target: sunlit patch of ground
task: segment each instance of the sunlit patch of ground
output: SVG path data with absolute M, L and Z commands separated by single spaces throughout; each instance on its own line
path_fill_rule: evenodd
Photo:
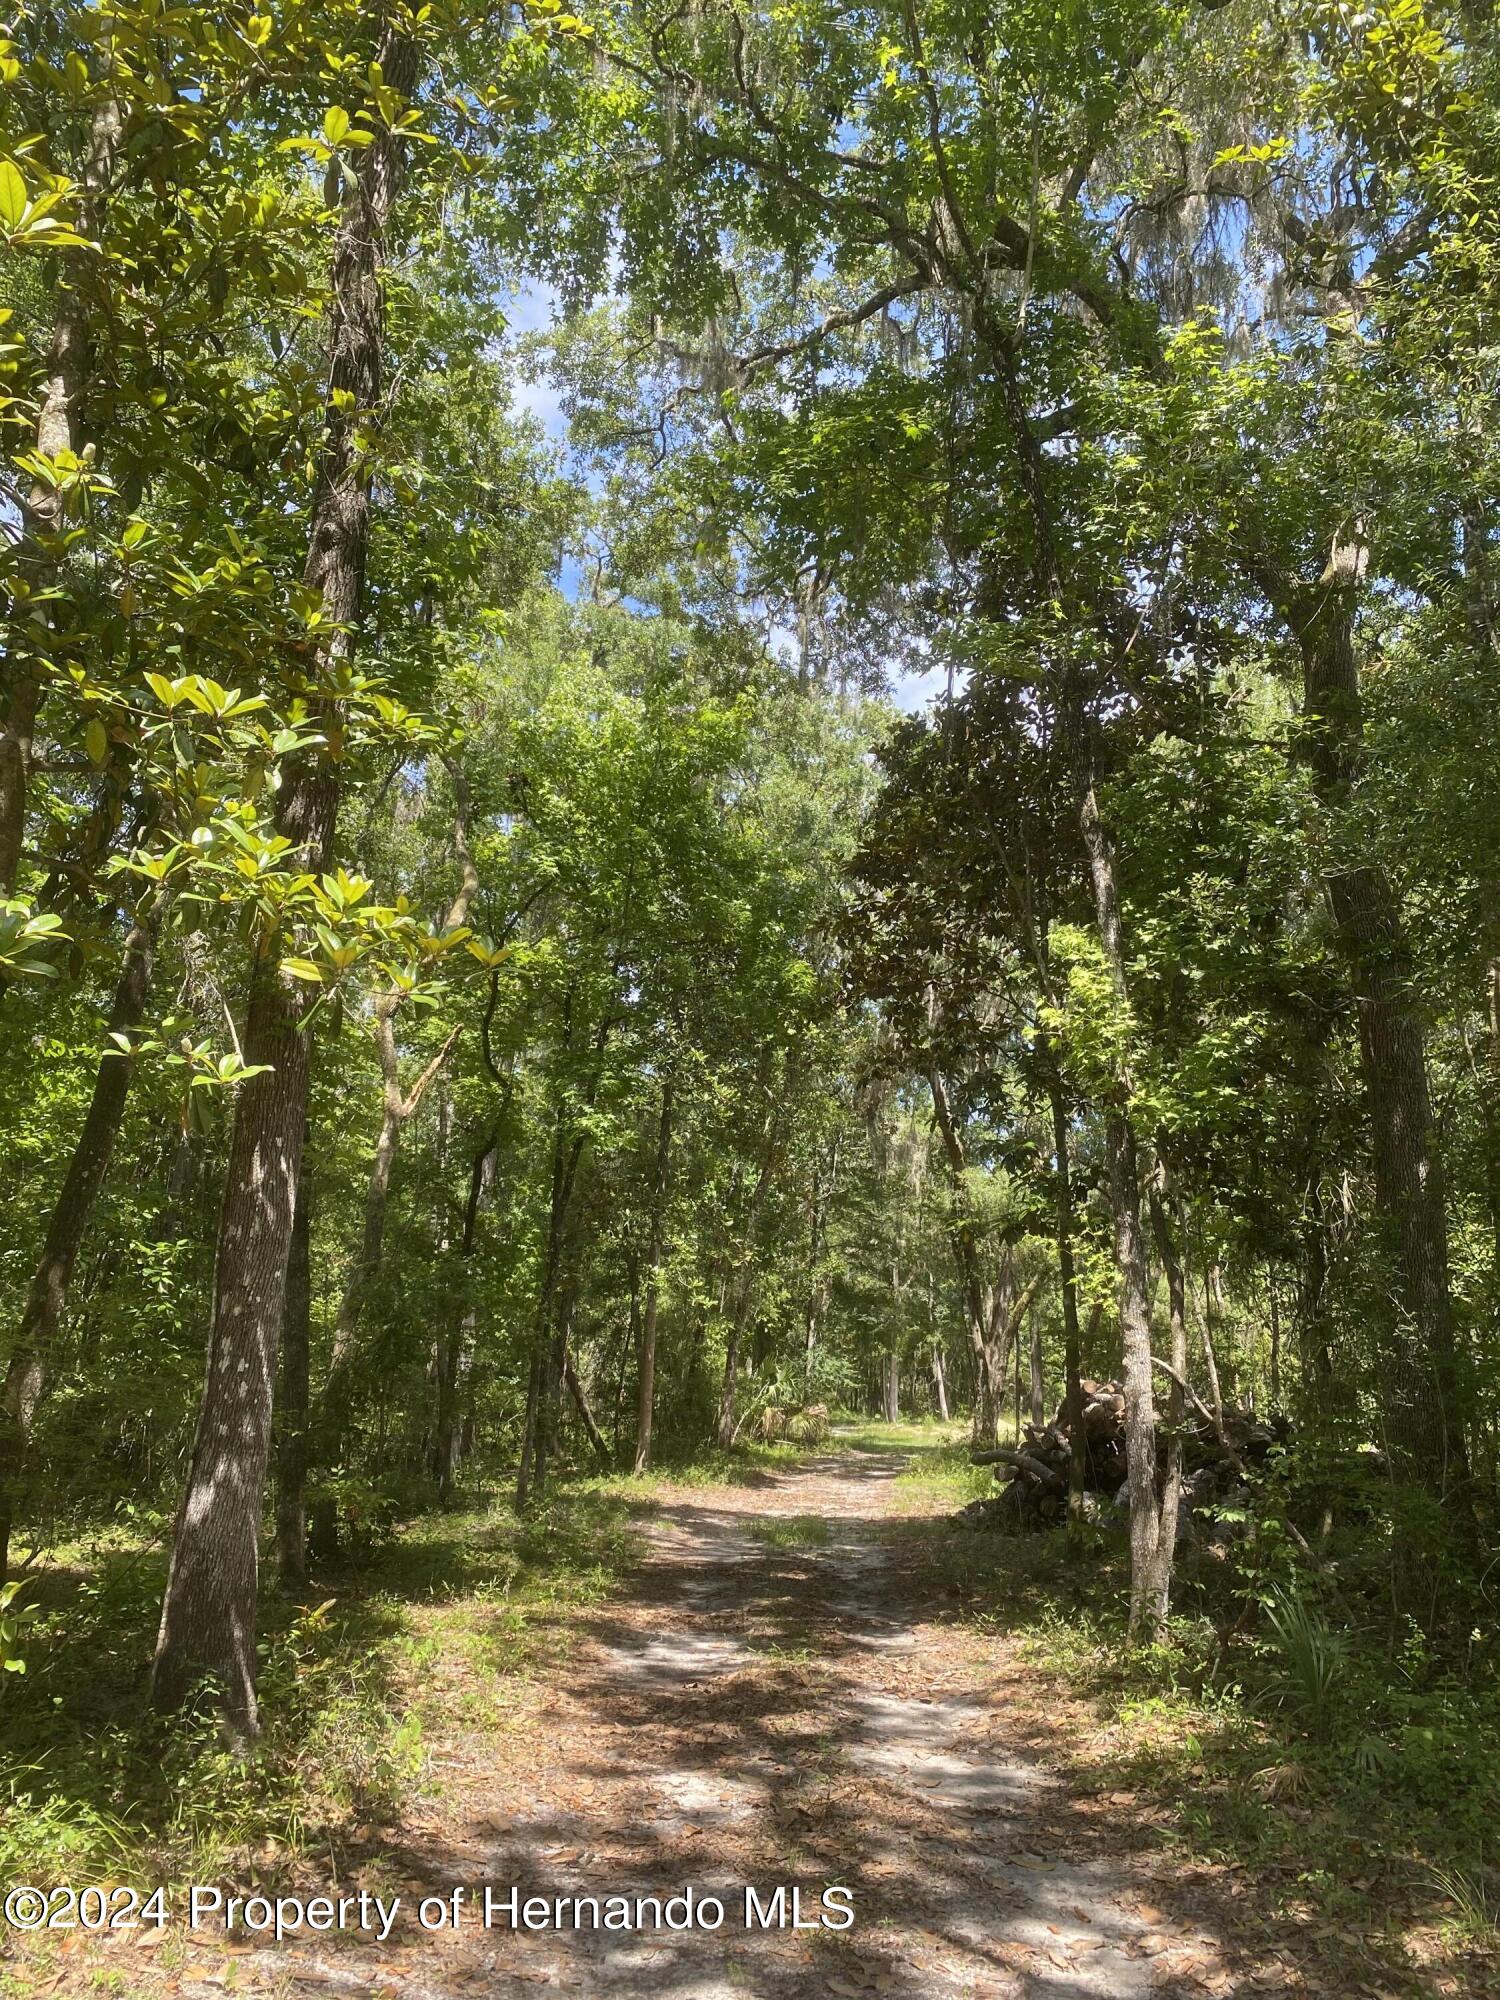
M 1182 1701 L 1131 1704 L 1089 1671 L 1082 1622 L 1067 1653 L 1069 1574 L 1040 1543 L 1001 1548 L 953 1529 L 945 1516 L 974 1480 L 957 1430 L 841 1434 L 820 1454 L 759 1453 L 740 1463 L 739 1481 L 591 1482 L 520 1528 L 501 1513 L 438 1529 L 382 1559 L 376 1596 L 400 1610 L 388 1657 L 390 1701 L 420 1724 L 423 1770 L 387 1821 L 350 1825 L 335 1848 L 277 1864 L 282 1879 L 420 1897 L 485 1882 L 549 1896 L 670 1893 L 689 1883 L 724 1900 L 730 1920 L 715 1934 L 421 1933 L 406 1915 L 382 1949 L 359 1937 L 263 1947 L 213 1940 L 33 1952 L 9 1992 L 307 1996 L 342 1992 L 430 2000 L 543 1988 L 658 2000 L 811 2000 L 812 1995 L 979 1996 L 1059 2000 L 1144 1995 L 1489 1993 L 1485 1965 L 1459 1956 L 1440 1919 L 1418 1924 L 1372 1897 L 1342 1911 L 1314 1884 L 1243 1866 L 1191 1806 L 1226 1783 L 1217 1745 L 1190 1758 L 1195 1719 Z M 828 1884 L 853 1891 L 853 1930 L 743 1932 L 743 1885 L 798 1884 L 811 1907 Z M 1254 1810 L 1317 1811 L 1269 1782 Z

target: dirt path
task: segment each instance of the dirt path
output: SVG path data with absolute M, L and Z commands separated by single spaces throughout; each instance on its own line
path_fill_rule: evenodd
M 406 1910 L 384 1947 L 346 1937 L 253 1952 L 217 1976 L 298 1996 L 334 1991 L 433 2000 L 552 1987 L 609 2000 L 801 2000 L 810 1995 L 1070 1997 L 1377 1989 L 1301 1982 L 1283 1959 L 1229 1950 L 1203 1881 L 1172 1873 L 1122 1826 L 1119 1806 L 1074 1795 L 1059 1759 L 1059 1736 L 1005 1645 L 949 1623 L 917 1538 L 890 1532 L 902 1508 L 899 1455 L 837 1452 L 744 1487 L 669 1491 L 651 1523 L 646 1556 L 624 1596 L 569 1620 L 583 1628 L 524 1695 L 502 1738 L 455 1729 L 434 1746 L 442 1794 L 415 1812 L 393 1865 L 370 1870 L 356 1885 L 400 1890 Z M 419 1896 L 489 1883 L 501 1897 L 672 1896 L 689 1884 L 724 1903 L 722 1927 L 688 1931 L 484 1928 L 469 1910 L 458 1929 L 422 1934 L 410 1917 Z M 744 1886 L 768 1903 L 776 1885 L 799 1886 L 806 1921 L 829 1884 L 852 1891 L 852 1929 L 745 1929 Z

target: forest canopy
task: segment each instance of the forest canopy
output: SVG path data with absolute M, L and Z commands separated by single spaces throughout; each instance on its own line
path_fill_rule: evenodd
M 0 592 L 1 1562 L 26 1579 L 88 1535 L 158 1552 L 159 1635 L 129 1669 L 168 1716 L 210 1691 L 240 1742 L 261 1728 L 256 1626 L 404 1523 L 486 1496 L 534 1512 L 559 1481 L 818 1433 L 826 1410 L 956 1420 L 1056 1538 L 1124 1538 L 1101 1572 L 1134 1640 L 1174 1644 L 1174 1559 L 1213 1531 L 1193 1451 L 1227 1452 L 1237 1483 L 1209 1496 L 1254 1555 L 1227 1620 L 1284 1589 L 1476 1686 L 1490 1673 L 1500 1409 L 1499 34 L 1484 0 L 802 0 L 783 6 L 285 0 L 260 7 L 19 0 L 0 36 Z M 1102 1496 L 1084 1420 L 1117 1381 L 1117 1475 Z M 15 1662 L 68 1603 L 25 1627 L 26 1583 L 0 1603 Z

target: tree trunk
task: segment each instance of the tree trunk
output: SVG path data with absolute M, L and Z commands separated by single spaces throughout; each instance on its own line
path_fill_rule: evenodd
M 1013 1362 L 1016 1387 L 1015 1408 L 1015 1428 L 1018 1439 L 1020 1432 L 1020 1331 L 1042 1282 L 1040 1275 L 1030 1280 L 1024 1287 L 1017 1289 L 1013 1262 L 1008 1251 L 1003 1281 L 996 1290 L 991 1309 L 990 1333 L 987 1344 L 990 1353 L 992 1374 L 995 1381 L 1003 1385 Z
M 309 1051 L 303 1024 L 311 1005 L 307 986 L 280 973 L 280 939 L 262 938 L 254 967 L 243 1044 L 246 1063 L 267 1067 L 241 1087 L 233 1121 L 220 1214 L 206 1382 L 168 1574 L 152 1677 L 153 1700 L 176 1707 L 205 1677 L 213 1682 L 231 1732 L 243 1740 L 257 1733 L 256 1644 L 259 1527 L 269 1447 L 274 1380 L 308 1099 Z M 331 285 L 329 398 L 304 578 L 337 630 L 315 663 L 314 682 L 332 695 L 362 614 L 369 524 L 369 452 L 359 433 L 378 420 L 382 391 L 383 321 L 380 275 L 385 229 L 402 174 L 403 144 L 383 126 L 345 179 Z M 285 775 L 276 829 L 312 871 L 322 873 L 331 849 L 339 799 L 339 765 L 309 751 Z M 385 25 L 378 55 L 387 87 L 408 98 L 416 81 L 417 49 L 396 27 Z
M 307 1582 L 306 1482 L 309 1457 L 308 1427 L 311 1326 L 310 1186 L 306 1167 L 304 1163 L 297 1190 L 287 1272 L 280 1369 L 279 1440 L 277 1461 L 276 1546 L 278 1573 L 283 1586 L 295 1590 Z
M 534 1473 L 539 1410 L 542 1384 L 543 1360 L 540 1348 L 535 1348 L 531 1357 L 523 1422 L 522 1447 L 515 1492 L 515 1504 L 518 1511 L 527 1505 L 532 1489 Z
M 766 1153 L 747 1209 L 743 1268 L 735 1294 L 729 1329 L 716 1432 L 717 1444 L 727 1450 L 735 1436 L 739 1355 L 753 1300 L 756 1274 L 755 1259 L 760 1211 L 772 1176 L 776 1143 L 776 1123 L 774 1113 L 767 1123 L 765 1137 Z
M 460 1393 L 472 1352 L 477 1317 L 470 1294 L 472 1280 L 467 1276 L 475 1253 L 479 1212 L 495 1176 L 499 1125 L 492 1126 L 472 1159 L 459 1253 L 466 1273 L 463 1310 L 441 1352 L 431 1471 L 440 1503 L 446 1505 L 451 1498 L 461 1452 Z
M 530 1495 L 544 1492 L 552 1439 L 562 1391 L 566 1348 L 565 1314 L 572 1309 L 568 1293 L 573 1280 L 569 1264 L 569 1214 L 585 1140 L 580 1134 L 570 1143 L 560 1103 L 554 1107 L 548 1234 L 533 1340 L 534 1375 L 528 1389 L 527 1440 L 516 1491 L 516 1506 L 523 1506 Z
M 404 1129 L 419 1107 L 425 1093 L 454 1046 L 459 1031 L 455 1028 L 408 1093 L 402 1091 L 393 1021 L 399 999 L 387 993 L 377 1004 L 374 1026 L 383 1080 L 382 1117 L 365 1192 L 360 1250 L 350 1270 L 339 1305 L 328 1375 L 323 1388 L 318 1426 L 319 1459 L 326 1466 L 336 1465 L 341 1457 L 358 1345 L 358 1331 L 365 1301 L 382 1264 L 391 1181 Z
M 935 1395 L 940 1422 L 946 1423 L 950 1421 L 950 1416 L 947 1395 L 942 1347 L 940 1342 L 934 1338 L 932 1345 L 932 1355 Z
M 145 1010 L 162 907 L 158 905 L 138 916 L 127 937 L 107 1025 L 106 1048 L 98 1063 L 88 1109 L 53 1209 L 11 1349 L 0 1399 L 0 1581 L 7 1572 L 12 1521 L 22 1492 L 33 1419 L 52 1372 L 77 1255 L 105 1178 L 127 1105 L 134 1060 L 112 1038 L 133 1036 Z
M 1131 1572 L 1129 1630 L 1136 1637 L 1149 1616 L 1160 1524 L 1156 1487 L 1156 1431 L 1152 1376 L 1151 1333 L 1148 1275 L 1141 1216 L 1136 1134 L 1128 1110 L 1129 1079 L 1121 1076 L 1103 1116 L 1106 1190 L 1111 1214 L 1122 1340 L 1126 1422 L 1127 1483 L 1130 1507 Z M 1112 847 L 1102 824 L 1092 783 L 1084 787 L 1079 816 L 1094 894 L 1097 927 L 1117 1005 L 1129 1006 L 1118 886 Z
M 552 1193 L 548 1246 L 534 1336 L 533 1365 L 528 1387 L 526 1437 L 516 1495 L 517 1508 L 525 1505 L 529 1497 L 545 1492 L 553 1426 L 554 1372 L 560 1387 L 562 1358 L 557 1349 L 558 1292 L 560 1279 L 566 1204 L 564 1189 L 564 1134 L 559 1110 L 553 1144 Z
M 1056 1190 L 1056 1238 L 1064 1324 L 1065 1403 L 1070 1442 L 1069 1494 L 1068 1519 L 1075 1528 L 1082 1524 L 1087 1462 L 1087 1443 L 1082 1422 L 1081 1350 L 1074 1243 L 1074 1220 L 1067 1111 L 1060 1084 L 1055 1078 L 1049 1086 L 1053 1131 Z
M 446 1341 L 441 1342 L 430 1468 L 438 1504 L 445 1507 L 451 1503 L 463 1454 L 463 1411 L 472 1364 L 478 1317 L 472 1306 L 467 1307 Z
M 576 1239 L 564 1245 L 564 1258 L 554 1290 L 551 1337 L 545 1348 L 534 1458 L 534 1494 L 544 1494 L 553 1450 L 561 1433 L 563 1391 L 566 1386 L 574 1395 L 590 1435 L 607 1456 L 607 1450 L 587 1406 L 575 1374 L 571 1377 L 571 1338 L 576 1309 L 579 1274 Z
M 1029 1384 L 1030 1422 L 1038 1429 L 1044 1428 L 1046 1422 L 1041 1320 L 1039 1314 L 1033 1309 L 1030 1322 L 1029 1357 Z
M 261 954 L 242 1043 L 247 1064 L 267 1066 L 241 1087 L 232 1127 L 219 1225 L 207 1377 L 167 1581 L 153 1677 L 153 1698 L 163 1705 L 178 1706 L 204 1676 L 214 1679 L 232 1731 L 248 1737 L 256 1731 L 255 1648 L 259 1525 L 269 1446 L 274 1380 L 306 1115 L 309 1049 L 301 1024 L 304 1005 L 269 953 Z M 329 788 L 300 787 L 293 795 L 313 813 L 295 845 L 320 857 L 333 831 Z
M 814 1361 L 823 1311 L 826 1305 L 827 1281 L 820 1267 L 827 1209 L 837 1190 L 841 1138 L 836 1135 L 831 1146 L 827 1186 L 823 1182 L 820 1162 L 815 1161 L 811 1189 L 809 1243 L 809 1271 L 804 1323 L 803 1372 L 803 1400 L 811 1396 Z
M 1208 1263 L 1205 1275 L 1205 1320 L 1214 1333 L 1214 1347 L 1216 1354 L 1224 1356 L 1225 1395 L 1230 1404 L 1241 1401 L 1238 1364 L 1231 1342 L 1219 1340 L 1219 1334 L 1228 1328 L 1228 1315 L 1224 1296 L 1222 1263 L 1216 1258 Z
M 1153 1232 L 1167 1282 L 1171 1340 L 1171 1381 L 1166 1417 L 1168 1442 L 1155 1554 L 1150 1579 L 1148 1611 L 1156 1643 L 1165 1643 L 1168 1636 L 1171 1591 L 1182 1480 L 1184 1395 L 1187 1365 L 1186 1294 L 1181 1254 L 1167 1215 L 1167 1173 L 1164 1159 L 1159 1157 L 1157 1172 L 1150 1181 L 1149 1198 Z
M 563 1377 L 591 1445 L 604 1468 L 608 1469 L 612 1463 L 612 1455 L 609 1444 L 595 1418 L 571 1352 L 571 1342 L 565 1338 L 563 1349 Z
M 382 1265 L 391 1180 L 404 1133 L 456 1043 L 459 1031 L 456 1027 L 407 1091 L 402 1085 L 394 1022 L 409 989 L 395 984 L 382 994 L 375 1008 L 374 1031 L 382 1078 L 382 1115 L 366 1189 L 360 1249 L 347 1278 L 337 1314 L 328 1375 L 323 1392 L 317 1428 L 320 1459 L 325 1466 L 337 1465 L 343 1453 L 363 1305 Z M 444 760 L 455 792 L 453 845 L 461 866 L 461 882 L 443 920 L 443 934 L 462 928 L 480 883 L 468 840 L 469 791 L 463 772 L 454 759 Z
M 656 1348 L 665 1204 L 669 1178 L 673 1096 L 671 1075 L 663 1079 L 657 1143 L 650 1199 L 650 1231 L 647 1252 L 644 1302 L 641 1324 L 636 1448 L 633 1469 L 638 1476 L 649 1469 L 651 1461 Z
M 1129 1110 L 1132 1083 L 1126 1070 L 1113 1080 L 1103 1108 L 1105 1183 L 1112 1220 L 1123 1350 L 1131 1545 L 1130 1632 L 1137 1634 L 1148 1612 L 1152 1571 L 1160 1525 L 1155 1490 L 1155 1415 L 1152 1388 L 1150 1307 L 1140 1204 L 1136 1138 Z M 1117 1006 L 1126 1013 L 1129 1002 L 1120 895 L 1114 851 L 1102 821 L 1097 801 L 1095 723 L 1088 709 L 1079 663 L 1066 653 L 1056 662 L 1057 714 L 1091 888 L 1097 929 Z M 1027 414 L 1015 342 L 1004 327 L 984 312 L 979 326 L 994 365 L 1032 530 L 1032 567 L 1038 611 L 1064 606 L 1067 597 L 1047 489 L 1048 458 Z M 1117 643 L 1112 605 L 1091 595 L 1084 598 L 1101 648 L 1113 653 Z
M 79 421 L 87 382 L 89 327 L 83 292 L 94 252 L 74 249 L 60 258 L 56 304 L 35 435 L 37 456 L 50 460 L 68 451 L 81 458 L 84 448 Z M 0 699 L 0 898 L 13 894 L 24 844 L 36 723 L 43 682 L 26 640 L 13 625 L 6 647 L 6 667 Z M 64 498 L 52 484 L 36 479 L 22 503 L 21 542 L 15 557 L 37 604 L 44 605 L 46 588 L 57 568 L 66 527 Z M 108 97 L 94 109 L 81 180 L 80 233 L 87 238 L 100 236 L 108 187 L 124 132 L 124 114 L 120 102 Z M 43 653 L 55 650 L 46 634 L 38 631 L 35 644 Z
M 747 1268 L 736 1291 L 734 1307 L 728 1327 L 725 1358 L 715 1436 L 720 1449 L 728 1449 L 734 1442 L 740 1347 L 753 1292 L 753 1272 Z
M 1397 894 L 1381 867 L 1352 857 L 1324 873 L 1324 887 L 1341 947 L 1350 965 L 1360 1036 L 1361 1064 L 1371 1121 L 1375 1194 L 1399 1306 L 1379 1375 L 1391 1464 L 1443 1497 L 1465 1486 L 1468 1476 L 1459 1367 L 1450 1303 L 1443 1166 L 1431 1109 L 1423 1019 Z M 1311 590 L 1281 588 L 1276 592 L 1302 652 L 1310 767 L 1319 804 L 1335 813 L 1347 804 L 1357 786 L 1363 755 L 1363 726 L 1354 634 L 1359 546 L 1336 541 L 1326 576 Z
M 1003 1394 L 1003 1377 L 996 1377 L 987 1340 L 989 1318 L 964 1176 L 966 1164 L 962 1142 L 953 1119 L 944 1081 L 935 1064 L 927 1074 L 950 1180 L 950 1240 L 959 1273 L 965 1306 L 967 1327 L 976 1370 L 976 1393 L 972 1436 L 976 1447 L 993 1447 L 998 1441 L 998 1423 Z
M 883 1413 L 886 1422 L 894 1424 L 900 1421 L 900 1358 L 894 1351 L 887 1351 L 883 1358 Z
M 1021 1354 L 1021 1344 L 1018 1337 L 1014 1346 L 1014 1393 L 1013 1416 L 1013 1435 L 1019 1443 L 1022 1433 Z

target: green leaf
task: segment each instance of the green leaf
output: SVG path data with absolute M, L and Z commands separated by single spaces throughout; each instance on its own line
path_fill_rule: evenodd
M 0 160 L 0 224 L 11 228 L 19 223 L 27 208 L 27 193 L 24 181 L 13 160 Z

